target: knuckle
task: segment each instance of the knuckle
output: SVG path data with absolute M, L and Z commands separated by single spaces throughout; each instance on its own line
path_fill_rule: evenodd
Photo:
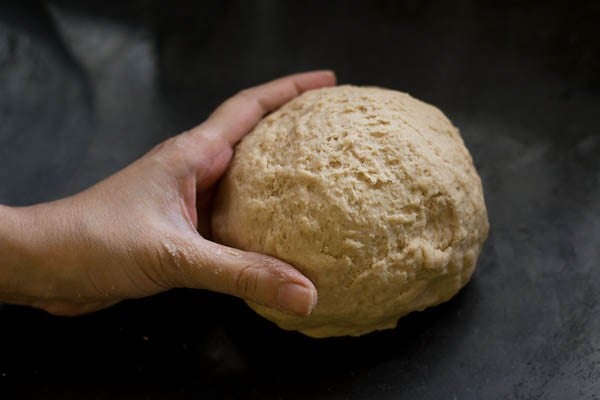
M 162 165 L 171 170 L 179 171 L 179 173 L 189 173 L 193 168 L 194 153 L 191 141 L 188 134 L 184 133 L 168 139 L 160 144 L 151 153 L 156 154 L 155 160 Z
M 240 106 L 248 107 L 249 106 L 258 105 L 262 106 L 263 101 L 260 95 L 261 92 L 256 87 L 244 89 L 238 92 L 235 96 L 230 99 L 231 103 Z
M 268 267 L 264 261 L 257 261 L 259 262 L 254 262 L 245 266 L 238 271 L 233 282 L 234 284 L 233 290 L 242 296 L 248 296 L 257 292 L 261 276 L 264 272 L 264 269 Z
M 237 92 L 235 96 L 233 97 L 242 99 L 253 98 L 254 96 L 254 90 L 251 88 L 246 88 Z
M 168 155 L 176 159 L 187 153 L 189 146 L 188 135 L 178 135 L 168 139 L 165 143 L 165 149 Z
M 151 149 L 149 153 L 160 153 L 170 148 L 178 136 L 175 136 L 168 139 L 167 139 L 156 145 Z

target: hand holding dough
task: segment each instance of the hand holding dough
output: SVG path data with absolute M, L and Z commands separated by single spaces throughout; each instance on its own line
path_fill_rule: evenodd
M 213 234 L 218 241 L 245 250 L 268 254 L 293 264 L 315 284 L 319 293 L 318 305 L 309 317 L 298 317 L 251 303 L 252 308 L 284 329 L 298 330 L 313 337 L 360 335 L 376 330 L 394 327 L 401 316 L 447 301 L 465 285 L 472 274 L 489 226 L 480 179 L 458 131 L 438 109 L 400 92 L 372 87 L 339 86 L 306 92 L 267 117 L 238 145 L 233 161 L 220 186 L 212 220 Z

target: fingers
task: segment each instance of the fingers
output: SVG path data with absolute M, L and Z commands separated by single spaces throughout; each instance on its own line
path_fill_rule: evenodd
M 264 115 L 278 108 L 305 91 L 335 84 L 336 80 L 334 73 L 328 70 L 323 70 L 296 74 L 277 79 L 261 85 L 244 90 L 227 100 L 212 113 L 208 120 L 196 129 L 201 129 L 203 136 L 211 139 L 218 138 L 225 140 L 230 146 L 234 145 L 259 122 Z
M 317 292 L 311 281 L 290 265 L 272 257 L 250 252 L 246 252 L 224 246 L 199 238 L 194 249 L 186 267 L 184 287 L 201 288 L 232 295 L 286 312 L 302 316 L 308 316 L 316 305 L 317 299 Z

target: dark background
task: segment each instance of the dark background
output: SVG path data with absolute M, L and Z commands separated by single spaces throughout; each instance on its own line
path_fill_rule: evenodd
M 456 298 L 442 306 L 401 319 L 397 329 L 355 338 L 316 340 L 280 330 L 254 314 L 239 300 L 212 293 L 179 290 L 140 301 L 125 302 L 108 310 L 80 318 L 56 318 L 34 310 L 0 304 L 0 398 L 89 399 L 363 399 L 600 399 L 600 21 L 598 1 L 567 2 L 407 1 L 340 2 L 216 1 L 55 1 L 48 3 L 4 0 L 0 10 L 0 204 L 25 205 L 75 193 L 124 166 L 162 140 L 200 122 L 221 101 L 241 88 L 287 73 L 314 68 L 335 68 L 341 83 L 380 85 L 408 92 L 443 109 L 461 130 L 483 180 L 492 230 L 472 281 Z

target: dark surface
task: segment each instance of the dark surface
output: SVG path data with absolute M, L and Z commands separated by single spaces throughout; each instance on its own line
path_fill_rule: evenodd
M 376 1 L 361 7 L 329 2 L 207 2 L 116 2 L 55 1 L 49 8 L 38 2 L 1 2 L 0 13 L 0 203 L 25 205 L 77 192 L 122 167 L 160 141 L 201 121 L 221 100 L 241 88 L 290 72 L 321 67 L 335 68 L 342 83 L 380 85 L 403 90 L 440 107 L 459 126 L 483 179 L 492 230 L 471 284 L 448 304 L 401 319 L 397 329 L 357 338 L 315 340 L 281 330 L 256 316 L 239 300 L 201 291 L 177 291 L 141 301 L 129 302 L 93 315 L 72 319 L 52 317 L 33 310 L 0 305 L 0 398 L 89 399 L 185 399 L 189 398 L 326 399 L 591 399 L 600 397 L 600 87 L 598 2 L 541 2 L 534 6 L 510 1 L 500 8 L 486 2 Z

